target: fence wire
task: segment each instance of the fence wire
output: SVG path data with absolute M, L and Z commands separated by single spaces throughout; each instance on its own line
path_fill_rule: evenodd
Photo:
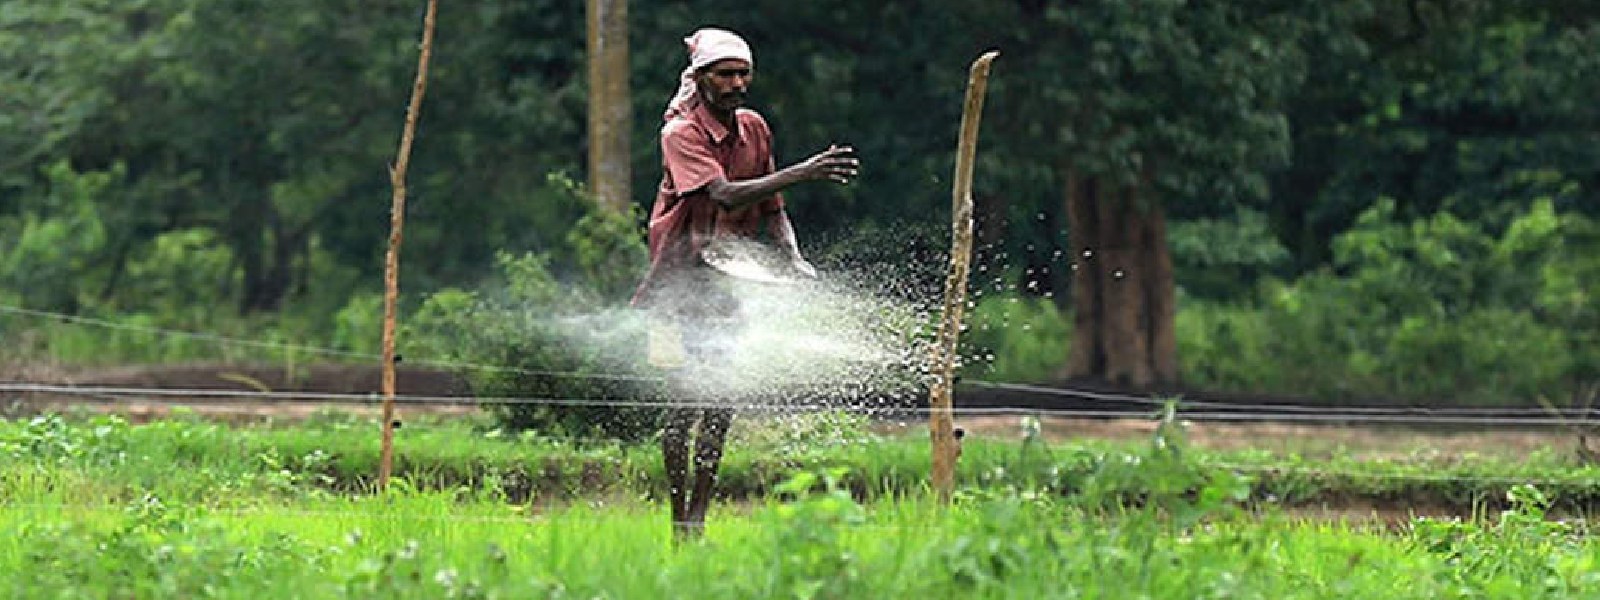
M 1397 414 L 1347 411 L 1332 406 L 1317 412 L 1275 411 L 1273 405 L 1225 405 L 1209 402 L 1202 406 L 1225 406 L 1231 410 L 1190 410 L 1182 403 L 1177 403 L 1173 415 L 1181 420 L 1195 422 L 1273 422 L 1327 424 L 1379 424 L 1561 427 L 1582 426 L 1597 415 L 1592 412 L 1561 414 L 1541 417 L 1482 414 L 1453 414 L 1441 409 L 1427 414 Z M 495 397 L 395 395 L 396 404 L 452 406 L 538 406 L 649 409 L 713 409 L 752 413 L 787 413 L 845 411 L 892 415 L 928 415 L 935 410 L 924 406 L 823 403 L 759 403 L 530 397 Z M 224 401 L 239 403 L 264 401 L 285 404 L 379 404 L 383 398 L 375 394 L 94 386 L 82 386 L 13 381 L 0 383 L 0 394 L 83 396 L 106 402 L 161 401 L 175 403 L 196 403 Z M 1020 416 L 1111 419 L 1153 419 L 1163 414 L 1165 409 L 1136 410 L 1017 407 L 956 407 L 950 408 L 951 414 L 967 416 Z
M 43 319 L 57 320 L 75 325 L 136 332 L 211 342 L 223 345 L 246 347 L 347 359 L 358 359 L 375 362 L 383 360 L 382 355 L 299 344 L 283 343 L 226 336 L 218 334 L 121 323 L 107 320 L 32 309 L 9 305 L 0 305 L 0 312 Z M 659 381 L 660 377 L 620 374 L 606 374 L 530 369 L 508 366 L 424 358 L 420 359 L 409 358 L 403 360 L 406 364 L 441 369 L 485 371 L 560 378 L 635 381 Z
M 1153 418 L 1171 405 L 1180 418 L 1191 421 L 1510 426 L 1548 427 L 1589 425 L 1600 416 L 1600 407 L 1496 408 L 1472 407 L 1392 407 L 1221 402 L 1103 392 L 1060 386 L 1055 387 L 964 379 L 958 386 L 1095 404 L 1144 406 L 1144 410 L 1122 407 L 1098 409 L 1006 406 L 958 406 L 950 410 L 955 415 L 1027 415 L 1068 418 Z M 643 408 L 723 409 L 745 412 L 810 412 L 845 410 L 899 414 L 927 414 L 933 411 L 927 407 L 887 404 L 808 402 L 741 403 L 578 398 L 395 395 L 396 403 L 416 405 L 480 406 L 541 406 Z M 157 398 L 173 402 L 202 400 L 263 401 L 289 403 L 365 404 L 382 402 L 380 394 L 367 394 L 65 385 L 39 382 L 0 382 L 0 393 L 69 395 L 109 402 L 142 401 Z M 219 344 L 378 362 L 381 355 L 323 347 L 240 338 L 209 333 L 131 324 L 0 304 L 0 313 L 56 320 L 76 325 L 206 341 Z M 407 364 L 440 369 L 500 372 L 556 378 L 664 383 L 659 376 L 543 370 L 427 358 L 405 360 Z

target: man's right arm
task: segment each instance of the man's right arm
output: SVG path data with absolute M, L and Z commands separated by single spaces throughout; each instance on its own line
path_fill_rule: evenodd
M 800 182 L 814 180 L 831 180 L 841 184 L 848 183 L 858 172 L 859 161 L 853 155 L 853 149 L 847 146 L 830 146 L 830 148 L 803 161 L 761 177 L 738 181 L 729 181 L 720 177 L 713 180 L 704 187 L 712 200 L 726 209 L 738 209 L 771 197 L 775 193 Z

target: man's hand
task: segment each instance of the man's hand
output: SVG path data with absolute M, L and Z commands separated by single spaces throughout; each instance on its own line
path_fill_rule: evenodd
M 829 149 L 800 162 L 770 174 L 752 179 L 731 182 L 720 178 L 712 181 L 705 188 L 711 199 L 723 208 L 731 210 L 738 209 L 771 197 L 775 193 L 794 184 L 811 180 L 829 180 L 842 184 L 848 183 L 858 172 L 859 163 L 852 147 L 831 145 Z
M 855 157 L 853 148 L 846 146 L 831 145 L 828 149 L 809 158 L 797 165 L 805 178 L 813 180 L 829 180 L 842 184 L 846 184 L 858 174 L 859 160 Z

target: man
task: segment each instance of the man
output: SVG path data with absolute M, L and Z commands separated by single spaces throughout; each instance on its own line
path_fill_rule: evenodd
M 634 305 L 650 308 L 664 328 L 652 331 L 652 363 L 674 371 L 672 394 L 701 406 L 726 399 L 717 397 L 717 390 L 694 385 L 716 379 L 699 376 L 727 361 L 729 334 L 739 323 L 738 301 L 720 286 L 703 253 L 718 240 L 761 238 L 762 231 L 793 273 L 814 277 L 815 271 L 800 253 L 779 191 L 797 183 L 823 179 L 845 184 L 857 174 L 858 164 L 850 147 L 835 146 L 779 171 L 772 154 L 772 133 L 759 113 L 743 107 L 753 77 L 754 59 L 747 42 L 732 32 L 706 27 L 685 39 L 690 63 L 681 73 L 679 89 L 667 105 L 660 135 L 664 175 L 649 220 L 650 267 L 634 298 Z M 689 408 L 670 411 L 662 440 L 675 531 L 693 535 L 702 530 L 732 413 L 728 408 Z M 690 436 L 694 436 L 693 482 L 690 486 Z M 672 356 L 661 358 L 663 345 Z

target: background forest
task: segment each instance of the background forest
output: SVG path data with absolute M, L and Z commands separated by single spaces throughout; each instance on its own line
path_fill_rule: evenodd
M 680 39 L 703 24 L 732 28 L 752 41 L 758 73 L 750 102 L 772 122 L 781 165 L 838 142 L 856 146 L 865 170 L 854 185 L 796 187 L 787 197 L 804 246 L 823 261 L 878 264 L 883 278 L 938 288 L 949 215 L 949 180 L 966 63 L 986 48 L 999 48 L 978 155 L 979 250 L 970 346 L 995 359 L 968 367 L 972 378 L 1053 383 L 1075 375 L 1067 360 L 1074 336 L 1072 198 L 1090 188 L 1162 217 L 1176 307 L 1170 331 L 1181 386 L 1197 389 L 1479 404 L 1566 402 L 1600 375 L 1600 2 L 1572 0 L 1234 0 L 1045 0 L 825 2 L 632 2 L 629 14 L 633 206 L 646 211 L 660 174 L 654 133 L 684 60 Z M 421 2 L 386 0 L 5 0 L 0 14 L 0 361 L 81 364 L 260 359 L 140 334 L 138 329 L 88 331 L 18 310 L 52 311 L 137 327 L 162 327 L 375 353 L 389 206 L 388 172 L 415 66 Z M 626 300 L 643 260 L 642 220 L 589 198 L 584 3 L 485 0 L 442 5 L 429 90 L 414 157 L 401 280 L 408 352 L 544 366 L 563 358 L 504 349 L 514 335 L 449 326 L 530 295 L 567 310 Z

